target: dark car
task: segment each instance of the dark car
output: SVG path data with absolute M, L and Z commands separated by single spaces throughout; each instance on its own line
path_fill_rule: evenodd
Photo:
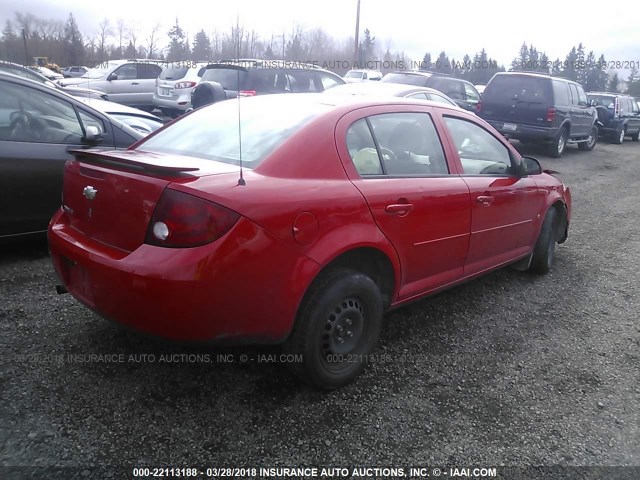
M 470 111 L 475 111 L 480 95 L 474 85 L 467 81 L 443 74 L 434 72 L 418 71 L 402 71 L 387 73 L 381 80 L 382 83 L 398 83 L 426 87 L 432 88 L 446 94 L 450 98 L 456 102 L 458 106 Z
M 134 330 L 179 341 L 282 344 L 286 355 L 297 360 L 286 363 L 303 380 L 324 389 L 337 388 L 355 379 L 372 356 L 381 332 L 384 312 L 510 264 L 541 275 L 551 269 L 556 245 L 566 240 L 571 219 L 571 190 L 559 179 L 544 171 L 535 159 L 520 156 L 513 146 L 481 119 L 461 109 L 434 102 L 394 98 L 378 99 L 341 95 L 302 94 L 298 95 L 266 95 L 223 102 L 188 113 L 125 152 L 79 152 L 64 168 L 64 202 L 51 221 L 48 238 L 53 264 L 64 286 L 79 302 L 106 318 Z M 521 282 L 513 280 L 510 289 L 515 293 Z M 242 103 L 242 120 L 236 116 Z
M 87 88 L 68 87 L 64 87 L 55 83 L 40 73 L 32 69 L 15 63 L 4 61 L 0 61 L 0 72 L 4 71 L 4 72 L 13 74 L 59 90 L 63 90 L 67 93 L 76 97 L 82 97 L 100 99 L 105 100 L 109 99 L 107 94 L 103 92 Z
M 633 97 L 627 95 L 603 92 L 588 92 L 587 95 L 589 102 L 595 102 L 595 106 L 597 111 L 598 119 L 602 125 L 599 128 L 600 135 L 607 135 L 614 143 L 619 144 L 623 143 L 625 136 L 630 136 L 633 141 L 638 141 L 640 133 L 640 109 L 636 101 Z
M 125 148 L 144 137 L 142 133 L 62 92 L 10 74 L 0 72 L 0 206 L 0 237 L 14 236 L 45 231 L 49 220 L 54 211 L 59 208 L 62 190 L 62 176 L 65 161 L 71 158 L 70 149 L 98 146 L 110 149 Z
M 196 108 L 230 98 L 263 94 L 322 92 L 332 87 L 347 83 L 341 77 L 329 71 L 321 69 L 309 64 L 274 60 L 245 60 L 241 59 L 219 62 L 208 65 L 198 85 L 193 89 L 191 99 L 192 107 Z
M 587 97 L 581 85 L 569 80 L 536 73 L 504 72 L 495 75 L 488 83 L 477 108 L 478 115 L 487 121 L 507 138 L 517 139 L 524 143 L 541 143 L 546 145 L 550 156 L 558 158 L 562 155 L 567 144 L 577 144 L 581 150 L 589 151 L 593 149 L 597 141 L 598 134 L 596 109 L 588 103 Z

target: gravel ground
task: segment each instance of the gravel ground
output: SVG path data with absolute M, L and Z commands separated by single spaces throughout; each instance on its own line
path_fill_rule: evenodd
M 622 146 L 601 143 L 589 154 L 572 147 L 562 159 L 549 159 L 533 147 L 515 146 L 541 160 L 544 167 L 560 171 L 573 193 L 574 208 L 569 240 L 559 248 L 552 273 L 539 277 L 506 269 L 388 314 L 376 360 L 354 384 L 328 394 L 297 384 L 282 365 L 268 360 L 279 351 L 273 348 L 217 349 L 178 345 L 142 337 L 109 324 L 77 303 L 70 295 L 55 294 L 56 280 L 43 242 L 3 246 L 0 261 L 0 477 L 27 478 L 45 470 L 10 466 L 56 466 L 81 468 L 56 472 L 64 479 L 79 471 L 84 478 L 104 478 L 91 473 L 90 465 L 167 466 L 385 465 L 496 466 L 509 465 L 640 466 L 639 301 L 640 225 L 638 221 L 640 144 L 628 141 Z M 109 361 L 79 361 L 89 355 L 123 355 Z M 217 362 L 218 355 L 234 356 L 235 363 Z M 160 362 L 164 354 L 181 361 Z M 174 354 L 198 356 L 194 362 Z

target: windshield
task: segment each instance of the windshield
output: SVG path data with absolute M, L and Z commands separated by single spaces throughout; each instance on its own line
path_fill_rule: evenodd
M 296 101 L 286 100 L 279 96 L 275 99 L 266 97 L 245 98 L 221 102 L 198 110 L 179 120 L 138 146 L 138 149 L 151 152 L 181 155 L 239 165 L 240 155 L 238 127 L 239 104 L 241 107 L 242 161 L 249 168 L 254 168 L 270 153 L 308 122 L 331 107 L 323 104 L 301 104 Z
M 182 66 L 180 67 L 168 67 L 162 70 L 161 74 L 159 75 L 159 79 L 164 80 L 176 80 L 184 78 L 189 70 L 189 66 Z
M 520 102 L 531 103 L 544 103 L 547 98 L 551 98 L 551 83 L 548 78 L 522 75 L 495 75 L 483 93 L 483 101 L 501 101 L 504 103 Z
M 116 65 L 108 63 L 105 66 L 104 64 L 99 67 L 93 68 L 87 71 L 81 78 L 97 79 L 101 78 L 105 76 L 110 72 L 111 72 Z
M 599 95 L 587 95 L 589 101 L 594 100 L 598 101 L 597 102 L 597 106 L 604 106 L 604 107 L 613 109 L 615 106 L 615 97 L 611 96 Z

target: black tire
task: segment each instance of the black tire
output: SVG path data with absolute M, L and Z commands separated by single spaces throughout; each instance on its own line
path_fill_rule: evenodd
M 557 210 L 553 207 L 549 209 L 546 215 L 538 238 L 534 247 L 533 256 L 529 269 L 530 272 L 538 274 L 546 274 L 551 268 L 553 261 L 555 250 L 555 246 L 557 242 Z
M 566 128 L 562 128 L 554 139 L 552 143 L 548 147 L 548 154 L 553 158 L 560 158 L 564 152 L 568 138 L 568 133 Z
M 201 81 L 193 90 L 191 99 L 192 107 L 195 109 L 226 99 L 225 91 L 219 82 Z
M 585 151 L 589 151 L 593 150 L 597 142 L 598 136 L 598 128 L 594 125 L 591 130 L 591 133 L 587 142 L 582 142 L 578 144 L 579 149 Z
M 383 310 L 382 296 L 378 287 L 367 275 L 348 269 L 334 269 L 318 278 L 311 287 L 300 310 L 291 334 L 283 346 L 285 353 L 301 356 L 302 361 L 289 363 L 290 368 L 296 376 L 306 383 L 325 389 L 333 389 L 346 385 L 356 378 L 366 366 L 368 356 L 374 348 L 378 340 L 382 326 Z
M 640 131 L 632 135 L 631 136 L 632 141 L 637 142 L 640 140 Z
M 621 144 L 623 143 L 626 132 L 624 127 L 619 128 L 617 131 L 613 136 L 612 139 L 612 143 L 617 144 Z

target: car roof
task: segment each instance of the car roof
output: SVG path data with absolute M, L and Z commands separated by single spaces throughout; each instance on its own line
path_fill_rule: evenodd
M 218 68 L 222 66 L 235 66 L 247 69 L 252 68 L 273 68 L 296 69 L 310 70 L 327 72 L 328 71 L 312 63 L 282 60 L 256 59 L 227 59 L 209 63 L 206 68 Z
M 375 94 L 396 96 L 400 97 L 408 94 L 421 92 L 438 94 L 439 95 L 445 95 L 441 92 L 432 88 L 390 82 L 386 83 L 372 82 L 360 82 L 335 86 L 325 91 L 328 94 L 332 93 L 359 94 Z
M 541 78 L 548 79 L 554 79 L 572 83 L 580 85 L 579 83 L 570 79 L 564 78 L 565 77 L 554 76 L 540 72 L 516 71 L 511 71 L 509 72 L 499 72 L 494 75 L 499 76 L 521 76 Z

